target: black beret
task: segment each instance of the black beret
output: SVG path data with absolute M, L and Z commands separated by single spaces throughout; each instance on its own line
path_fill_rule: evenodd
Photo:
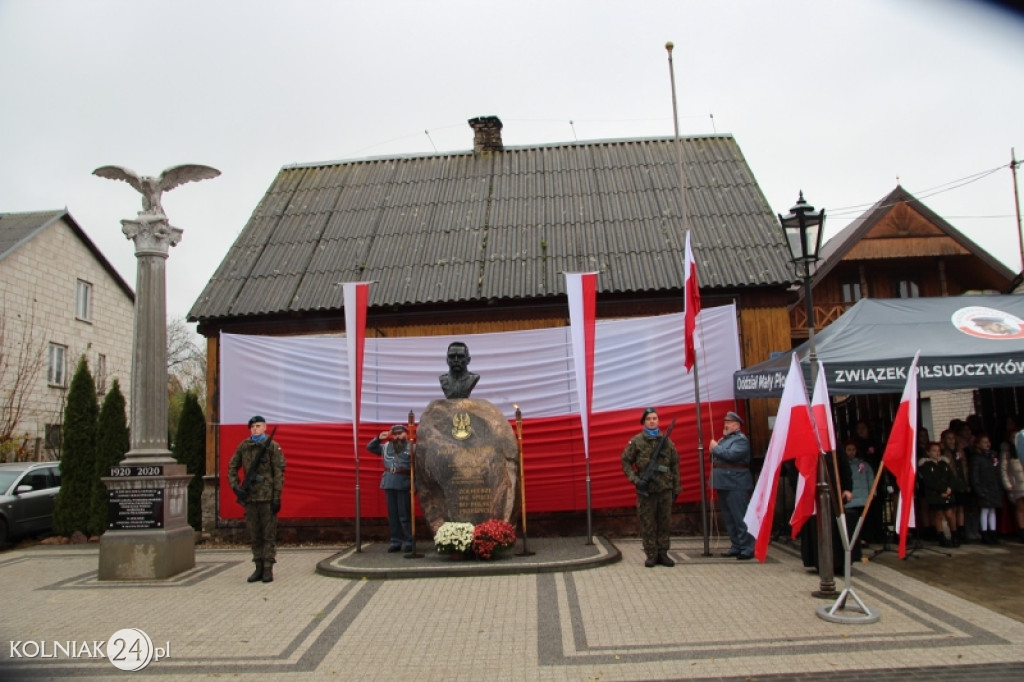
M 267 423 L 263 416 L 255 415 L 248 420 L 248 426 L 251 428 L 254 423 Z

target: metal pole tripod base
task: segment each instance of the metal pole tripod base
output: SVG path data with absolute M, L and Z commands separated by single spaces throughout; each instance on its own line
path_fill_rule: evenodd
M 847 624 L 869 624 L 877 622 L 880 618 L 880 612 L 869 609 L 850 586 L 842 591 L 834 604 L 830 606 L 821 606 L 816 611 L 817 615 L 824 620 L 831 622 Z M 848 606 L 847 602 L 850 597 L 856 602 Z

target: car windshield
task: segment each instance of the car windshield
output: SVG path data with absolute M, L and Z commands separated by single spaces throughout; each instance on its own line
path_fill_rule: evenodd
M 2 469 L 0 472 L 0 493 L 5 493 L 14 481 L 23 473 L 23 469 Z

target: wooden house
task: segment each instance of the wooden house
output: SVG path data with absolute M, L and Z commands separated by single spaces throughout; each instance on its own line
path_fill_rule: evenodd
M 515 330 L 569 325 L 563 272 L 598 271 L 597 316 L 606 319 L 683 311 L 684 255 L 687 230 L 698 267 L 703 307 L 736 303 L 744 365 L 790 343 L 786 304 L 794 277 L 779 225 L 732 135 L 589 141 L 507 148 L 501 140 L 502 121 L 493 116 L 469 120 L 475 136 L 472 151 L 293 165 L 282 168 L 188 315 L 208 342 L 208 424 L 218 424 L 218 336 L 221 332 L 275 335 L 343 331 L 342 282 L 372 281 L 366 324 L 368 336 L 422 336 Z M 210 426 L 207 470 L 216 471 L 216 430 Z M 757 406 L 751 424 L 767 424 L 767 407 Z
M 903 298 L 957 296 L 969 293 L 1008 293 L 1015 282 L 1016 274 L 899 185 L 889 193 L 822 246 L 818 265 L 812 277 L 812 298 L 815 329 L 820 330 L 834 321 L 861 298 Z M 869 420 L 885 434 L 900 396 L 883 395 L 842 401 L 837 410 L 837 437 L 843 438 L 859 419 Z M 934 440 L 948 422 L 948 413 L 963 417 L 974 409 L 975 396 L 924 396 L 923 422 Z M 789 306 L 790 339 L 793 347 L 807 339 L 807 311 L 802 287 L 797 287 L 797 298 Z M 930 416 L 933 408 L 935 412 L 934 424 Z

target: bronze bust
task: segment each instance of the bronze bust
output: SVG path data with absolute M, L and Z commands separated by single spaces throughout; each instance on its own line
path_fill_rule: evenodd
M 462 342 L 452 342 L 447 348 L 447 362 L 450 372 L 440 375 L 439 380 L 446 399 L 455 399 L 468 398 L 479 379 L 479 375 L 466 371 L 471 359 L 467 345 Z

